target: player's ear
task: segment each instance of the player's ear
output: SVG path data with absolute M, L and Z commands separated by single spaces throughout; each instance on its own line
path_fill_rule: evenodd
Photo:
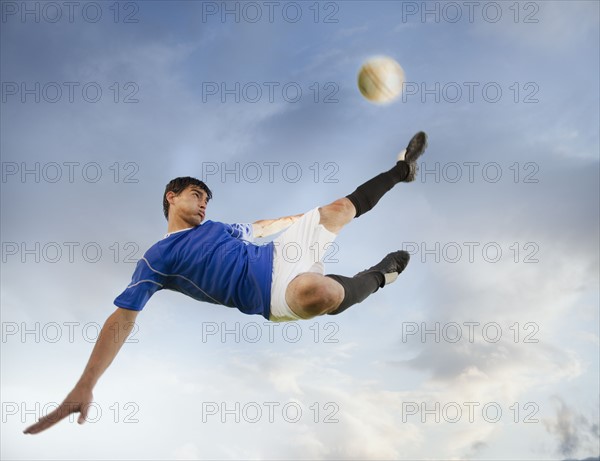
M 178 196 L 172 191 L 168 191 L 165 197 L 170 205 L 173 205 L 174 201 L 174 197 Z

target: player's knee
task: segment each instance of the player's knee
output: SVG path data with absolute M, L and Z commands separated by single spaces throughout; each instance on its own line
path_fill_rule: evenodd
M 353 219 L 356 214 L 356 209 L 350 200 L 346 198 L 341 198 L 330 204 L 319 209 L 320 215 L 321 217 L 320 224 L 323 224 L 326 228 L 332 232 L 337 233 L 347 224 Z
M 297 286 L 295 287 L 297 303 L 305 315 L 312 317 L 324 314 L 330 310 L 339 302 L 340 293 L 330 284 L 325 279 L 319 278 L 314 278 L 310 277 L 302 280 L 298 280 Z
M 343 217 L 348 219 L 352 219 L 356 212 L 355 207 L 349 199 L 345 198 L 341 198 L 337 200 L 322 208 L 323 211 L 328 215 L 335 215 Z

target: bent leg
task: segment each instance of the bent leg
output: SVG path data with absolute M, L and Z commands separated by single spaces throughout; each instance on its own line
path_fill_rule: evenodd
M 363 301 L 369 296 L 390 283 L 393 283 L 408 264 L 410 256 L 406 251 L 401 250 L 387 255 L 377 264 L 351 277 L 332 274 L 324 275 L 316 273 L 303 273 L 295 277 L 286 288 L 285 299 L 292 312 L 302 319 L 307 319 L 323 314 L 337 315 L 350 307 Z
M 315 273 L 303 273 L 294 278 L 286 290 L 286 301 L 292 311 L 299 317 L 303 319 L 309 319 L 316 316 L 328 314 L 333 315 L 339 314 L 352 305 L 360 303 L 379 289 L 384 279 L 382 274 L 371 272 L 350 278 L 331 274 L 325 276 Z
M 290 308 L 295 314 L 303 319 L 309 319 L 316 316 L 322 315 L 337 309 L 344 299 L 344 290 L 342 286 L 332 279 L 323 275 L 316 273 L 302 273 L 293 279 L 287 287 L 285 295 L 286 301 Z

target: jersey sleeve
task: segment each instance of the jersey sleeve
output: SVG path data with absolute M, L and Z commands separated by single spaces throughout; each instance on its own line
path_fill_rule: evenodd
M 164 284 L 162 278 L 162 274 L 152 269 L 148 260 L 144 257 L 138 261 L 130 283 L 124 291 L 114 300 L 114 304 L 119 307 L 137 311 L 141 311 L 152 295 L 157 291 L 163 288 Z
M 250 243 L 254 242 L 253 229 L 253 225 L 250 223 L 236 223 L 232 224 L 229 224 L 229 230 L 232 236 L 236 238 Z

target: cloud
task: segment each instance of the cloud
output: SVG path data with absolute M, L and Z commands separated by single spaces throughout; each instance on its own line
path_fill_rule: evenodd
M 192 460 L 200 458 L 200 449 L 196 444 L 192 442 L 188 442 L 172 451 L 172 458 L 179 460 Z
M 486 37 L 492 36 L 519 44 L 519 49 L 524 50 L 532 49 L 538 52 L 550 54 L 566 51 L 574 46 L 584 44 L 589 36 L 597 33 L 599 8 L 597 2 L 579 1 L 573 2 L 556 2 L 530 3 L 520 4 L 518 8 L 503 8 L 502 15 L 502 27 L 494 27 L 498 25 L 487 21 L 477 21 L 475 29 L 478 35 Z M 576 23 L 577 27 L 572 26 Z
M 463 402 L 496 403 L 505 409 L 526 394 L 534 402 L 592 375 L 590 345 L 596 346 L 598 261 L 597 59 L 597 3 L 540 2 L 540 24 L 481 23 L 460 36 L 465 24 L 398 24 L 401 2 L 340 3 L 340 24 L 220 24 L 201 24 L 198 2 L 161 10 L 160 1 L 140 4 L 143 22 L 130 27 L 123 24 L 9 24 L 2 28 L 3 80 L 95 80 L 107 85 L 132 81 L 139 85 L 138 104 L 3 104 L 2 161 L 31 162 L 98 161 L 109 175 L 107 184 L 2 183 L 2 232 L 4 241 L 101 241 L 107 260 L 97 264 L 22 264 L 18 255 L 2 267 L 2 312 L 4 321 L 103 321 L 132 273 L 129 265 L 112 262 L 114 241 L 138 243 L 139 253 L 162 236 L 161 194 L 165 183 L 175 175 L 201 175 L 204 162 L 301 162 L 305 178 L 298 184 L 262 181 L 254 184 L 211 177 L 216 196 L 211 213 L 216 219 L 263 218 L 316 205 L 344 195 L 388 166 L 413 132 L 424 127 L 431 134 L 426 162 L 499 162 L 504 170 L 501 183 L 484 182 L 479 167 L 475 183 L 423 182 L 398 186 L 373 211 L 343 232 L 335 272 L 355 274 L 404 241 L 495 241 L 505 250 L 501 261 L 468 263 L 433 263 L 416 254 L 403 277 L 339 319 L 340 344 L 201 343 L 198 324 L 205 320 L 243 322 L 238 313 L 198 304 L 175 293 L 157 295 L 140 318 L 140 344 L 128 346 L 103 379 L 97 395 L 105 407 L 105 425 L 89 425 L 73 443 L 76 427 L 67 424 L 31 443 L 18 436 L 16 416 L 3 428 L 2 456 L 35 458 L 49 452 L 60 458 L 89 456 L 89 444 L 118 432 L 131 441 L 129 445 L 99 444 L 94 457 L 309 459 L 491 458 L 514 446 L 502 423 L 467 423 Z M 419 97 L 381 109 L 361 100 L 355 80 L 361 60 L 375 51 L 398 56 L 411 80 L 496 79 L 504 85 L 505 99 L 498 104 L 477 103 L 421 103 Z M 15 340 L 2 349 L 3 398 L 31 403 L 32 397 L 55 399 L 75 381 L 93 346 L 92 344 L 22 344 Z M 301 82 L 308 98 L 298 103 L 221 103 L 219 95 L 203 104 L 202 83 L 268 80 Z M 547 434 L 566 456 L 585 456 L 598 425 L 559 400 L 556 418 L 549 419 Z M 400 330 L 407 321 L 462 325 L 462 342 L 401 341 Z M 222 421 L 219 414 L 202 423 L 202 403 L 259 404 L 264 413 L 261 423 Z M 430 409 L 436 404 L 461 403 L 464 414 L 461 423 L 437 423 L 420 412 L 406 419 L 406 403 L 424 404 Z M 540 103 L 514 104 L 508 84 L 538 81 Z M 137 162 L 139 184 L 111 184 L 110 164 Z M 117 399 L 122 411 L 125 397 L 138 403 L 140 423 L 126 426 L 111 419 Z M 339 85 L 336 104 L 313 103 L 310 85 L 317 81 L 323 99 L 328 81 Z M 526 161 L 538 163 L 537 184 L 513 183 L 515 161 L 522 180 Z M 482 337 L 482 325 L 497 321 L 504 335 L 496 344 Z M 281 419 L 283 405 L 301 405 L 304 417 L 295 424 Z M 523 264 L 525 242 L 537 243 L 539 263 Z M 338 183 L 323 183 L 324 162 L 336 162 Z M 279 403 L 274 424 L 265 421 L 267 401 Z M 466 340 L 467 321 L 479 321 L 474 344 Z M 308 167 L 319 161 L 321 180 L 315 182 Z M 513 262 L 513 242 L 519 241 L 520 263 Z M 531 446 L 527 436 L 515 429 L 522 446 Z M 519 322 L 520 342 L 514 342 L 514 322 Z M 531 331 L 539 343 L 522 342 Z M 40 376 L 53 377 L 40 388 Z M 582 398 L 596 387 L 585 385 Z
M 588 418 L 571 407 L 559 396 L 554 397 L 556 408 L 556 418 L 544 420 L 545 429 L 556 438 L 557 446 L 557 452 L 563 456 L 579 456 L 600 451 L 600 431 L 598 421 L 590 421 Z

